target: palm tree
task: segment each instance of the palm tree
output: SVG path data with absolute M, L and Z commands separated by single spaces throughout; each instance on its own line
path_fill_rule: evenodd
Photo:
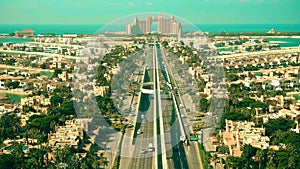
M 100 167 L 101 163 L 97 160 L 93 160 L 92 164 L 92 168 L 94 169 L 98 168 L 99 165 Z
M 261 164 L 265 162 L 265 160 L 264 151 L 260 149 L 258 150 L 257 151 L 255 155 L 256 161 L 257 161 L 259 165 L 259 169 L 261 169 Z
M 52 149 L 48 144 L 43 146 L 42 147 L 42 148 L 44 151 L 45 152 L 44 157 L 46 159 L 44 159 L 46 167 L 47 166 L 48 166 L 50 162 L 49 155 L 51 152 L 52 154 Z
M 30 156 L 32 160 L 31 164 L 37 167 L 37 168 L 41 168 L 44 162 L 44 158 L 45 152 L 43 149 L 37 149 L 33 148 L 35 149 L 30 149 L 30 151 L 29 156 Z
M 71 159 L 70 162 L 71 160 L 70 165 L 69 167 L 72 168 L 79 168 L 80 165 L 81 167 L 80 161 L 81 163 L 81 159 L 78 154 L 73 154 L 71 158 L 69 159 Z
M 227 157 L 226 162 L 226 166 L 230 168 L 235 168 L 233 169 L 241 167 L 240 165 L 241 161 L 240 163 L 241 159 L 240 158 L 232 156 L 228 156 L 230 157 Z
M 214 154 L 211 159 L 214 164 L 214 168 L 213 166 L 214 169 L 216 168 L 216 164 L 217 160 L 218 159 L 217 154 Z
M 102 157 L 101 160 L 102 165 L 107 166 L 108 166 L 109 162 L 106 157 Z
M 275 161 L 275 156 L 276 154 L 274 150 L 272 149 L 268 149 L 267 156 L 268 160 L 266 169 L 267 168 L 268 169 L 275 169 L 276 168 Z
M 294 155 L 290 155 L 288 159 L 288 168 L 292 169 L 296 167 L 296 165 L 295 160 L 296 160 Z
M 88 152 L 85 158 L 85 159 L 87 166 L 91 166 L 92 168 L 96 168 L 101 165 L 101 164 L 99 160 L 97 155 L 91 152 Z
M 29 136 L 28 131 L 27 129 L 24 134 L 23 132 L 23 137 L 25 137 L 26 146 L 28 147 L 28 140 Z
M 13 149 L 11 153 L 17 160 L 17 164 L 21 169 L 22 167 L 22 166 L 25 160 L 25 152 L 24 154 L 22 147 L 23 149 L 23 145 L 21 144 L 19 144 L 15 142 L 13 144 Z
M 114 113 L 113 115 L 114 119 L 115 124 L 117 120 L 117 118 L 120 116 L 116 113 Z
M 89 167 L 88 162 L 86 158 L 85 158 L 81 160 L 80 165 L 80 169 L 85 169 Z
M 288 144 L 287 147 L 287 151 L 289 152 L 288 163 L 288 168 L 292 168 L 291 169 L 296 167 L 296 159 L 295 157 L 297 156 L 296 147 L 295 147 L 290 144 Z

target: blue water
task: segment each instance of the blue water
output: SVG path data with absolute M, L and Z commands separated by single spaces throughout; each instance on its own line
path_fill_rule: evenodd
M 96 32 L 102 33 L 104 32 L 125 31 L 125 25 L 111 25 L 107 26 L 101 25 L 20 25 L 5 25 L 1 24 L 0 27 L 0 33 L 9 33 L 14 32 L 23 28 L 30 28 L 34 29 L 36 34 L 50 33 L 61 34 L 67 33 L 86 34 L 93 34 Z M 272 28 L 276 29 L 279 32 L 300 32 L 300 24 L 198 24 L 194 25 L 183 25 L 183 31 L 196 31 L 200 30 L 204 32 L 212 32 L 212 33 L 224 31 L 227 32 L 268 32 Z M 300 39 L 292 39 L 290 38 L 278 39 L 271 38 L 267 40 L 278 42 L 275 41 L 281 42 L 280 45 L 282 47 L 299 46 L 300 42 Z M 0 38 L 0 42 L 7 42 L 20 43 L 32 41 L 32 38 Z M 153 28 L 157 25 L 153 25 L 152 24 Z
M 206 32 L 211 32 L 213 33 L 225 31 L 223 32 L 267 32 L 271 29 L 274 28 L 276 31 L 281 32 L 300 32 L 300 24 L 197 24 L 197 26 L 201 31 Z
M 18 43 L 22 43 L 29 42 L 33 41 L 33 38 L 0 38 L 0 42 L 3 43 L 7 42 Z
M 85 33 L 87 34 L 91 34 L 95 33 L 98 29 L 102 27 L 104 25 L 51 25 L 46 25 L 48 24 L 43 25 L 35 24 L 31 25 L 25 24 L 13 24 L 9 25 L 5 24 L 1 24 L 3 25 L 0 25 L 0 33 L 11 33 L 17 31 L 21 31 L 23 27 L 24 28 L 33 28 L 36 34 L 51 33 L 59 34 L 70 33 L 74 33 L 81 34 Z
M 14 147 L 15 146 L 11 145 L 5 148 L 5 150 L 7 150 L 12 151 Z M 27 148 L 27 146 L 22 145 L 22 150 L 26 150 Z
M 4 24 L 0 24 L 0 33 L 11 33 L 16 31 L 20 31 L 23 28 L 30 28 L 34 29 L 36 34 L 49 33 L 61 34 L 68 33 L 84 34 L 84 33 L 88 34 L 92 34 L 98 31 L 98 32 L 102 33 L 107 31 L 111 32 L 116 31 L 125 31 L 126 29 L 125 25 L 111 25 L 109 26 L 99 25 L 44 25 L 32 24 L 34 25 L 22 24 L 15 24 L 10 25 Z M 194 31 L 198 29 L 204 32 L 210 32 L 212 33 L 224 31 L 227 32 L 266 32 L 273 28 L 280 32 L 300 32 L 300 24 L 197 24 L 193 25 L 183 25 L 183 32 L 190 31 Z M 103 29 L 99 31 L 99 29 Z
M 266 39 L 272 43 L 279 44 L 281 48 L 282 47 L 286 47 L 299 46 L 300 44 L 300 38 L 268 38 Z

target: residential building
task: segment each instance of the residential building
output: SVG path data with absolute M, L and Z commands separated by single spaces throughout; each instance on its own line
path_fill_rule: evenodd
M 65 126 L 57 126 L 55 129 L 55 133 L 50 133 L 48 136 L 49 144 L 50 146 L 60 148 L 66 146 L 64 145 L 69 145 L 75 147 L 75 149 L 78 145 L 80 140 L 78 139 L 83 139 L 83 127 L 80 122 L 79 119 L 75 119 L 71 120 L 67 120 L 65 123 Z
M 228 146 L 229 148 L 230 155 L 233 156 L 240 157 L 242 153 L 242 149 L 243 145 L 249 144 L 250 145 L 261 149 L 265 149 L 269 147 L 269 143 L 270 139 L 266 136 L 264 136 L 265 134 L 265 129 L 262 127 L 255 127 L 255 125 L 253 122 L 243 121 L 235 121 L 227 120 L 226 118 L 226 130 L 220 133 L 224 145 Z
M 16 31 L 15 34 L 16 37 L 30 37 L 34 36 L 34 30 L 30 28 L 23 28 L 21 32 L 20 31 Z

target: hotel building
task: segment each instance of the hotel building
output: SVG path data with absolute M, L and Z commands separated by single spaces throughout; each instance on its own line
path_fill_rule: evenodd
M 175 20 L 173 15 L 170 16 L 170 18 L 163 18 L 162 14 L 159 14 L 157 18 L 156 16 L 151 17 L 148 15 L 146 16 L 146 20 L 140 20 L 137 18 L 134 19 L 133 23 L 127 25 L 126 29 L 126 33 L 129 34 L 140 34 L 151 33 L 151 24 L 153 23 L 157 23 L 157 32 L 163 34 L 172 35 L 176 35 L 180 36 L 182 31 L 182 27 L 181 22 L 179 22 Z

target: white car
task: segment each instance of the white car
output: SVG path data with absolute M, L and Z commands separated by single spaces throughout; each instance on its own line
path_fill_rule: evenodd
M 141 150 L 141 154 L 147 153 L 146 152 L 144 148 L 143 147 Z
M 149 146 L 148 151 L 150 152 L 154 151 L 154 148 L 152 143 L 149 143 Z
M 141 134 L 142 133 L 140 129 L 137 131 L 137 134 Z

